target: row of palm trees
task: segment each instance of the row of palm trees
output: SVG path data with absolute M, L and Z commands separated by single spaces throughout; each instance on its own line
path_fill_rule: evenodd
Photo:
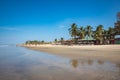
M 78 27 L 76 23 L 73 23 L 69 29 L 68 29 L 70 34 L 72 38 L 72 42 L 76 44 L 77 44 L 79 40 L 88 41 L 89 44 L 89 41 L 94 41 L 95 44 L 108 44 L 112 43 L 113 39 L 114 41 L 114 37 L 117 33 L 117 35 L 120 34 L 120 25 L 118 28 L 114 27 L 116 28 L 110 27 L 108 29 L 104 29 L 104 27 L 105 26 L 101 25 L 96 26 L 96 28 L 94 30 L 92 26 L 88 25 L 85 27 L 82 26 Z M 45 44 L 50 43 L 52 42 L 47 42 L 35 40 L 32 41 L 31 40 L 24 42 L 27 44 L 35 44 L 33 45 L 41 44 Z M 60 43 L 63 44 L 65 41 L 63 37 L 62 36 L 59 40 L 55 39 L 54 42 L 54 43 L 58 44 L 56 43 Z
M 43 40 L 41 41 L 35 40 L 31 41 L 33 40 L 29 40 L 24 43 L 26 44 L 30 44 L 35 45 L 40 44 L 44 44 L 47 43 Z
M 104 29 L 103 25 L 99 25 L 96 27 L 97 28 L 93 30 L 93 27 L 89 25 L 88 25 L 85 27 L 82 26 L 78 27 L 76 23 L 73 23 L 71 26 L 71 28 L 69 28 L 69 32 L 72 38 L 73 38 L 75 42 L 76 44 L 78 39 L 79 39 L 83 40 L 81 39 L 86 39 L 87 37 L 87 39 L 91 38 L 100 44 L 104 44 L 103 43 L 105 44 L 110 43 L 111 40 L 114 39 L 115 31 L 115 29 L 111 27 L 110 26 L 107 30 L 105 29 Z
M 55 44 L 60 43 L 62 44 L 64 42 L 64 38 L 62 36 L 59 40 L 56 38 L 55 37 L 54 42 Z

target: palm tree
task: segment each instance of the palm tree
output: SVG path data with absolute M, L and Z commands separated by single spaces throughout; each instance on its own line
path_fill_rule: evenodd
M 25 44 L 29 44 L 29 41 L 26 41 Z
M 54 40 L 54 41 L 56 45 L 58 41 L 56 37 Z
M 108 30 L 104 30 L 103 35 L 103 43 L 105 44 L 109 44 L 108 36 L 109 38 Z
M 85 35 L 88 41 L 91 37 L 92 38 L 93 33 L 92 29 L 93 29 L 90 25 L 86 25 L 88 26 L 85 28 L 85 34 L 87 35 Z
M 39 44 L 38 43 L 38 42 L 39 41 L 35 40 L 31 42 L 35 45 Z
M 116 21 L 118 22 L 115 24 L 115 35 L 120 35 L 120 21 Z
M 78 30 L 78 35 L 80 39 L 84 39 L 85 37 L 85 29 L 81 26 Z
M 108 33 L 108 38 L 111 44 L 113 42 L 111 42 L 114 38 L 115 33 L 114 28 L 110 27 L 109 26 Z
M 71 29 L 70 27 L 69 32 L 72 38 L 73 36 L 75 39 L 78 33 L 78 29 L 76 23 L 74 23 L 71 25 Z
M 64 40 L 64 38 L 62 36 L 60 40 L 61 44 L 62 44 Z
M 31 45 L 34 43 L 30 40 L 29 43 Z
M 87 25 L 86 30 L 86 35 L 89 37 L 91 37 L 93 32 L 92 30 L 93 28 L 89 25 Z
M 97 42 L 98 42 L 98 40 L 101 45 L 103 41 L 103 31 L 104 33 L 103 25 L 98 25 L 95 32 L 94 31 L 94 36 Z
M 42 40 L 41 43 L 44 44 L 45 42 L 46 41 Z
M 73 36 L 75 43 L 77 43 L 77 39 L 76 38 L 78 34 L 78 29 L 76 23 L 73 23 L 71 26 L 71 28 L 69 28 L 69 32 L 72 38 Z

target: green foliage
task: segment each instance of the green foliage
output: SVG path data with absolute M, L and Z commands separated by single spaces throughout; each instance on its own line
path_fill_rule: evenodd
M 93 27 L 89 25 L 88 25 L 85 27 L 82 26 L 78 27 L 77 27 L 76 23 L 73 23 L 68 30 L 69 30 L 69 32 L 72 38 L 73 37 L 72 41 L 73 39 L 74 43 L 77 43 L 77 40 L 80 39 L 90 39 L 90 38 L 100 42 L 101 44 L 107 40 L 109 40 L 109 41 L 115 38 L 113 37 L 120 32 L 120 27 L 116 28 L 109 27 L 108 30 L 105 30 L 103 26 L 104 25 L 98 25 L 94 31 L 93 32 Z M 25 44 L 35 44 L 33 45 L 42 44 L 47 44 L 50 42 L 45 42 L 44 40 L 40 41 L 34 40 L 33 41 L 29 40 L 30 41 L 26 41 Z M 57 43 L 61 42 L 61 45 L 64 41 L 64 38 L 62 37 L 61 36 L 60 40 L 54 39 L 54 42 Z
M 116 25 L 114 31 L 115 29 L 115 34 L 118 35 L 120 35 L 120 21 L 117 21 Z
M 104 36 L 103 32 L 104 33 L 103 25 L 98 25 L 94 34 L 94 38 L 97 40 L 102 41 L 103 39 L 103 34 Z
M 78 32 L 77 36 L 81 39 L 84 39 L 85 37 L 85 29 L 81 26 L 82 27 L 78 28 Z
M 99 25 L 95 28 L 97 29 L 93 31 L 93 27 L 89 25 L 86 25 L 88 26 L 84 28 L 83 26 L 77 27 L 77 26 L 74 22 L 71 26 L 71 28 L 69 28 L 69 32 L 72 38 L 73 37 L 75 38 L 73 40 L 77 42 L 76 38 L 83 39 L 87 39 L 92 38 L 90 39 L 95 39 L 95 40 L 100 42 L 100 44 L 103 44 L 103 42 L 107 42 L 107 40 L 110 41 L 112 39 L 114 39 L 115 32 L 116 32 L 114 28 L 110 27 L 109 28 L 108 30 L 105 30 L 103 26 L 104 25 Z
M 90 25 L 86 25 L 88 26 L 85 28 L 85 35 L 87 38 L 87 39 L 92 37 L 93 35 L 93 30 L 91 29 L 93 29 Z
M 71 26 L 71 28 L 69 28 L 69 32 L 72 38 L 73 36 L 75 39 L 78 33 L 78 29 L 76 23 L 73 23 Z
M 44 40 L 40 41 L 36 40 L 31 41 L 31 40 L 27 41 L 26 40 L 25 44 L 30 44 L 34 45 L 41 44 L 47 44 Z
M 111 27 L 109 27 L 108 32 L 108 38 L 110 39 L 114 39 L 115 31 L 115 29 Z
M 54 39 L 55 44 L 58 40 L 56 39 L 58 38 Z

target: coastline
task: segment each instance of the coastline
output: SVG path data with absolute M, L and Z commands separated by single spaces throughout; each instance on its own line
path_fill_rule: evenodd
M 35 50 L 48 53 L 48 54 L 57 55 L 59 56 L 68 58 L 73 59 L 85 58 L 90 59 L 97 59 L 104 60 L 117 63 L 120 64 L 120 45 L 74 45 L 70 46 L 64 45 L 57 45 L 46 44 L 42 45 L 20 45 L 29 49 Z

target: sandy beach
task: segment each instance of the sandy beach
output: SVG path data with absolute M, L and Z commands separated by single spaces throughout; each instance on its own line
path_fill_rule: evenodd
M 110 61 L 118 63 L 120 63 L 120 45 L 77 45 L 79 46 L 75 45 L 70 46 L 64 45 L 35 45 L 37 46 L 33 45 L 23 45 L 26 47 L 30 49 L 44 52 L 54 55 L 56 55 L 69 58 L 72 59 L 87 58 L 92 59 L 90 58 L 94 59 L 98 59 L 103 60 Z

